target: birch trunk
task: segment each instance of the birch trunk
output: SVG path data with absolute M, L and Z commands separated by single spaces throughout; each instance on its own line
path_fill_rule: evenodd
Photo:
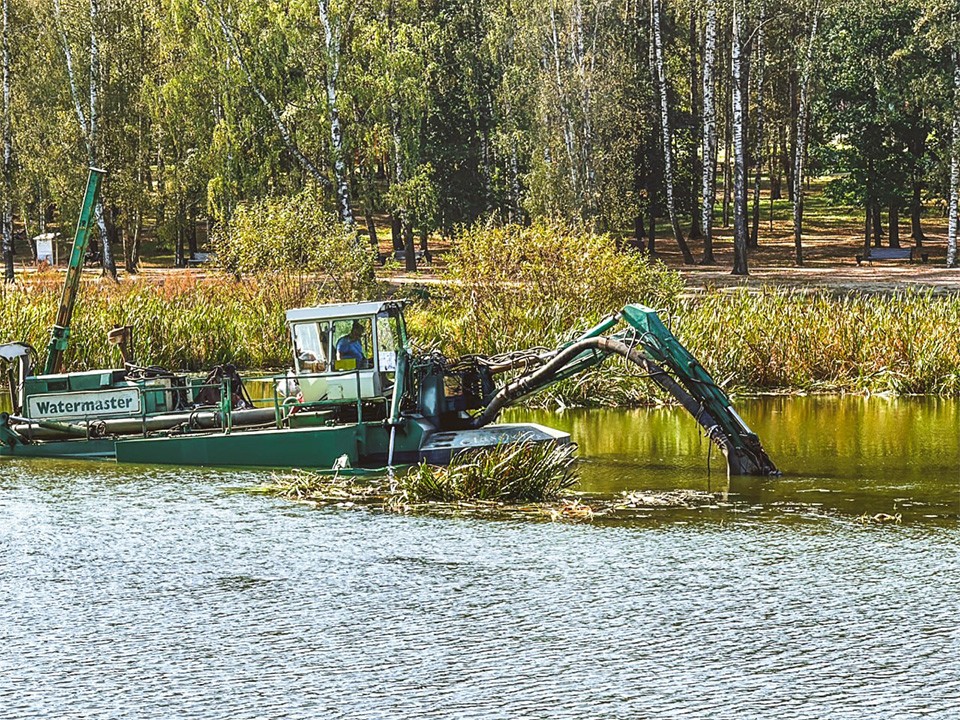
M 574 1 L 574 62 L 579 76 L 582 124 L 580 153 L 584 177 L 581 204 L 587 217 L 595 222 L 597 210 L 596 177 L 593 160 L 592 89 L 593 65 L 596 54 L 594 45 L 588 55 L 585 50 L 582 3 L 578 0 Z M 596 31 L 591 34 L 595 45 Z
M 803 264 L 802 243 L 802 230 L 804 191 L 804 164 L 806 152 L 809 105 L 809 92 L 810 76 L 812 69 L 813 53 L 819 18 L 819 5 L 815 8 L 806 56 L 800 82 L 800 95 L 797 115 L 795 156 L 793 178 L 793 210 L 796 262 L 798 266 Z
M 732 133 L 731 112 L 732 102 L 731 83 L 728 75 L 724 87 L 723 105 L 724 109 L 724 142 L 723 181 L 722 214 L 722 224 L 725 229 L 730 223 L 730 202 L 732 187 L 732 177 L 730 161 L 732 153 Z M 730 65 L 725 64 L 730 60 L 729 48 L 724 47 L 724 55 L 725 69 L 732 69 Z
M 960 219 L 958 215 L 960 203 L 960 48 L 954 51 L 954 86 L 950 186 L 950 200 L 948 230 L 947 261 L 947 266 L 953 268 L 958 266 L 957 244 L 960 231 Z
M 2 0 L 2 41 L 3 127 L 3 198 L 2 217 L 0 221 L 2 225 L 2 251 L 4 266 L 4 280 L 9 283 L 15 280 L 12 211 L 12 143 L 11 102 L 10 58 L 9 41 L 9 0 Z
M 713 218 L 716 190 L 715 186 L 716 180 L 717 123 L 714 92 L 715 59 L 716 51 L 716 0 L 707 0 L 705 38 L 703 58 L 703 130 L 702 134 L 701 221 L 704 243 L 702 264 L 716 264 L 713 252 Z
M 757 32 L 756 103 L 756 135 L 754 144 L 756 165 L 753 195 L 752 226 L 748 245 L 752 248 L 758 247 L 759 243 L 760 200 L 762 172 L 762 161 L 764 141 L 764 95 L 765 63 L 766 51 L 764 43 L 764 33 L 763 28 L 766 21 L 765 8 L 761 7 Z
M 332 161 L 338 208 L 341 220 L 346 228 L 352 229 L 355 223 L 350 198 L 342 129 L 338 106 L 338 90 L 337 85 L 339 77 L 341 45 L 343 28 L 340 23 L 332 25 L 329 10 L 329 0 L 317 0 L 318 11 L 323 29 L 326 52 L 326 85 L 327 107 L 330 125 Z
M 89 91 L 89 161 L 91 166 L 96 166 L 100 163 L 98 142 L 101 72 L 98 33 L 100 19 L 99 10 L 99 0 L 90 0 L 89 10 L 90 24 L 90 68 Z M 101 258 L 102 274 L 116 282 L 117 272 L 110 238 L 104 217 L 103 200 L 99 198 L 95 208 L 95 216 L 101 243 Z
M 669 120 L 667 88 L 660 19 L 661 7 L 660 0 L 651 0 L 652 6 L 653 43 L 656 63 L 656 80 L 660 96 L 661 122 L 663 149 L 665 186 L 667 207 L 675 239 L 681 252 L 684 264 L 694 264 L 694 259 L 687 245 L 680 227 L 676 211 L 674 195 L 674 177 L 672 159 L 672 144 Z
M 796 265 L 803 266 L 802 240 L 804 163 L 806 153 L 807 133 L 809 106 L 809 93 L 810 77 L 812 70 L 814 46 L 816 38 L 819 18 L 819 4 L 814 9 L 813 18 L 804 65 L 801 78 L 800 97 L 796 129 L 796 142 L 793 178 L 793 205 L 794 239 L 796 258 Z
M 697 9 L 696 0 L 690 2 L 689 35 L 690 56 L 689 60 L 690 82 L 690 96 L 692 123 L 691 136 L 696 139 L 698 117 L 702 124 L 703 120 L 702 113 L 698 113 L 700 106 L 698 94 L 699 87 L 702 83 L 699 73 L 700 69 L 697 59 L 697 53 L 700 43 L 700 37 L 697 26 Z M 706 159 L 701 163 L 695 144 L 691 144 L 691 224 L 688 239 L 697 239 L 702 238 L 701 216 L 698 189 L 699 179 L 702 173 L 702 166 Z
M 554 79 L 558 98 L 557 102 L 560 115 L 560 120 L 568 166 L 571 188 L 574 197 L 580 197 L 580 182 L 576 158 L 575 137 L 573 121 L 568 105 L 563 80 L 561 52 L 558 22 L 555 4 L 551 4 L 550 16 L 551 20 L 551 36 L 553 56 Z
M 743 84 L 743 63 L 742 59 L 743 41 L 741 24 L 743 11 L 742 0 L 734 0 L 733 5 L 731 58 L 732 72 L 732 114 L 734 155 L 734 255 L 732 275 L 748 275 L 747 245 L 746 194 L 745 140 L 744 133 L 744 112 L 745 96 Z

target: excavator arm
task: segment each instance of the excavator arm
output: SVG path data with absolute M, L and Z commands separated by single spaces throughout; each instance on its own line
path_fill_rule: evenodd
M 655 311 L 645 306 L 632 304 L 625 307 L 576 339 L 555 350 L 532 354 L 522 354 L 486 362 L 485 367 L 491 376 L 508 371 L 520 371 L 510 381 L 495 389 L 484 398 L 485 407 L 471 419 L 470 426 L 478 428 L 494 421 L 502 409 L 561 380 L 574 376 L 616 355 L 644 369 L 650 379 L 676 399 L 705 430 L 709 438 L 720 447 L 726 458 L 730 475 L 774 475 L 780 473 L 764 450 L 758 438 L 734 410 L 728 397 L 696 359 L 664 325 Z M 620 324 L 626 324 L 626 328 L 610 333 Z

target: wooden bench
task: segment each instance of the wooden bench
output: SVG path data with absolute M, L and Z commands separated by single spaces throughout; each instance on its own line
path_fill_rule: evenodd
M 215 262 L 216 258 L 215 253 L 201 252 L 193 253 L 193 256 L 187 259 L 187 265 L 191 267 L 198 267 L 206 264 Z
M 920 256 L 922 262 L 926 262 L 928 258 L 928 253 L 922 251 L 925 249 L 916 247 L 910 248 L 871 248 L 868 255 L 859 254 L 855 256 L 857 265 L 861 265 L 865 261 L 869 262 L 891 260 L 906 260 L 913 262 Z

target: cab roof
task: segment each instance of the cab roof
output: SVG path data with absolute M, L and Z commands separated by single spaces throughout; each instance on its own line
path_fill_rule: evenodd
M 331 320 L 375 316 L 382 311 L 402 307 L 403 302 L 393 301 L 374 301 L 367 302 L 332 304 L 321 305 L 313 307 L 292 309 L 286 312 L 286 323 L 320 320 Z

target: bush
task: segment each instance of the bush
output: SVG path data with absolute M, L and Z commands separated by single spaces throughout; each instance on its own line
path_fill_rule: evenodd
M 683 286 L 679 274 L 633 250 L 619 250 L 613 237 L 540 221 L 531 226 L 474 227 L 457 237 L 444 278 L 447 282 L 436 301 L 418 306 L 409 316 L 410 331 L 416 340 L 439 347 L 450 356 L 477 353 L 492 355 L 537 347 L 556 348 L 627 304 L 640 303 L 657 308 L 673 308 Z M 651 400 L 651 384 L 639 378 L 636 370 L 616 361 L 558 384 L 530 400 L 534 402 L 591 405 L 635 404 Z
M 482 352 L 491 354 L 537 346 L 553 347 L 629 303 L 638 302 L 655 307 L 672 306 L 683 287 L 678 274 L 636 252 L 618 250 L 615 239 L 608 235 L 570 229 L 541 221 L 529 227 L 512 225 L 499 227 L 477 226 L 457 237 L 443 278 L 449 282 L 443 298 L 412 318 L 411 324 L 421 336 L 441 344 L 452 354 Z
M 221 266 L 236 276 L 251 275 L 269 272 L 291 275 L 313 274 L 326 287 L 329 293 L 344 301 L 367 299 L 371 296 L 374 282 L 374 254 L 372 248 L 359 239 L 355 232 L 346 230 L 338 217 L 324 208 L 321 201 L 314 192 L 306 190 L 295 196 L 267 198 L 239 205 L 229 222 L 216 228 L 211 240 Z

